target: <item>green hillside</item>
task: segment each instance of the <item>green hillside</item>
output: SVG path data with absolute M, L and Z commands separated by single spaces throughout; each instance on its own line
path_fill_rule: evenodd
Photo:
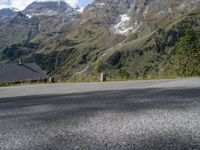
M 48 25 L 43 32 L 33 36 L 30 40 L 15 42 L 7 46 L 1 50 L 0 57 L 1 62 L 15 62 L 22 58 L 26 62 L 34 62 L 47 72 L 49 75 L 54 76 L 57 81 L 64 81 L 68 80 L 73 81 L 92 81 L 99 80 L 99 73 L 104 72 L 107 76 L 108 80 L 146 79 L 200 76 L 200 11 L 197 9 L 188 14 L 171 18 L 173 16 L 164 16 L 155 19 L 155 15 L 153 21 L 141 19 L 146 24 L 138 32 L 132 33 L 126 36 L 118 34 L 113 34 L 106 23 L 109 19 L 96 14 L 84 13 L 77 21 L 71 22 L 60 27 L 60 33 L 56 33 L 53 30 L 57 24 Z

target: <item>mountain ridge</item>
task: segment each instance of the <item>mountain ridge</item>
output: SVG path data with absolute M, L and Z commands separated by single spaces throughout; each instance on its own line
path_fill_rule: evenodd
M 197 18 L 196 23 L 198 25 L 198 11 L 200 0 L 185 1 L 181 0 L 174 1 L 158 0 L 151 1 L 147 0 L 95 0 L 92 4 L 88 5 L 81 14 L 73 8 L 57 7 L 57 3 L 53 3 L 55 7 L 44 6 L 39 3 L 39 7 L 33 3 L 22 12 L 25 16 L 27 22 L 34 23 L 38 26 L 30 31 L 30 27 L 22 37 L 30 35 L 29 38 L 22 40 L 17 36 L 15 41 L 3 46 L 0 45 L 1 51 L 0 55 L 2 61 L 17 61 L 20 57 L 26 61 L 35 62 L 43 68 L 50 75 L 54 76 L 58 80 L 98 80 L 99 73 L 103 72 L 108 75 L 108 79 L 129 79 L 138 78 L 171 77 L 178 76 L 177 72 L 176 63 L 178 59 L 178 52 L 180 49 L 180 40 L 185 36 L 187 27 L 185 24 L 189 24 L 195 32 L 199 28 L 189 22 L 194 22 L 193 18 Z M 46 15 L 42 11 L 46 12 L 50 9 L 55 10 L 54 8 L 61 9 L 56 14 Z M 32 15 L 39 10 L 40 14 Z M 3 28 L 0 25 L 0 33 Z M 9 29 L 5 28 L 3 29 L 9 31 Z M 34 7 L 36 11 L 32 11 Z M 11 26 L 8 22 L 7 26 Z M 71 10 L 66 12 L 65 10 Z
M 35 1 L 27 6 L 23 11 L 23 13 L 24 13 L 30 16 L 49 15 L 47 16 L 57 15 L 59 13 L 68 13 L 74 11 L 74 10 L 69 4 L 64 1 L 60 0 L 61 1 Z

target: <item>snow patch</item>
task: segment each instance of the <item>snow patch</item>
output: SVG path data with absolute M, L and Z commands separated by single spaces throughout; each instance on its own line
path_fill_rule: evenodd
M 124 15 L 120 15 L 120 22 L 114 26 L 114 28 L 117 34 L 125 34 L 130 30 L 133 28 L 129 26 L 128 28 L 128 23 L 129 25 L 131 18 L 126 14 L 122 14 Z
M 30 18 L 28 19 L 32 18 L 32 16 L 28 14 L 26 14 L 26 17 Z
M 107 4 L 102 2 L 98 2 L 94 4 L 96 5 L 95 6 L 99 8 L 102 8 Z
M 35 2 L 41 3 L 50 2 L 56 2 L 57 4 L 57 6 L 61 6 L 61 2 L 66 2 L 63 0 L 36 0 Z
M 124 15 L 120 15 L 120 22 L 114 26 L 115 33 L 117 34 L 126 35 L 130 33 L 134 33 L 137 32 L 137 31 L 140 27 L 142 25 L 137 22 L 139 21 L 135 21 L 135 22 L 131 27 L 130 25 L 131 17 L 130 17 L 126 14 L 122 14 Z
M 106 4 L 104 3 L 96 3 L 96 5 L 103 6 Z
M 169 8 L 168 11 L 169 13 L 173 14 L 172 8 Z

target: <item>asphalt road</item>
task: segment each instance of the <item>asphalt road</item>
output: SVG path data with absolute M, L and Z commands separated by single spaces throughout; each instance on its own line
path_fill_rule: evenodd
M 141 81 L 137 81 L 110 83 L 88 83 L 74 84 L 70 83 L 66 84 L 44 85 L 25 86 L 15 87 L 0 87 L 0 150 L 77 150 L 81 149 L 88 150 L 116 150 L 120 149 L 135 150 L 183 150 L 200 150 L 200 79 L 184 79 L 182 80 Z

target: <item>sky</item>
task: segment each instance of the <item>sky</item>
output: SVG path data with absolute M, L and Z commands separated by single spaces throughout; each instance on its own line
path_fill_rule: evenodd
M 20 10 L 22 10 L 28 5 L 34 1 L 56 1 L 54 0 L 0 0 L 0 9 L 7 7 L 11 7 L 16 8 Z M 73 7 L 75 7 L 80 6 L 78 7 L 83 8 L 87 5 L 91 3 L 92 3 L 93 0 L 64 0 L 67 2 Z

